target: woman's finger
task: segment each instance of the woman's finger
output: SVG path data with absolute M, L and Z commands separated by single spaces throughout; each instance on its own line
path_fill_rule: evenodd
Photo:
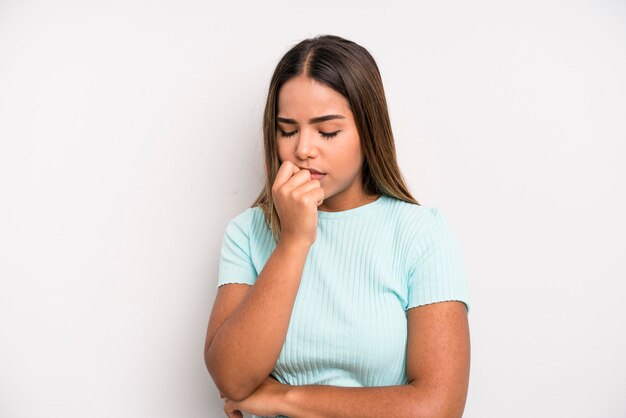
M 224 411 L 227 417 L 230 418 L 243 418 L 243 413 L 232 406 L 232 402 L 228 401 L 227 401 L 224 406 Z

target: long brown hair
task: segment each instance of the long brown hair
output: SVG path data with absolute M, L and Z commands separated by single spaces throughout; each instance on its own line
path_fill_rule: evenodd
M 279 91 L 283 84 L 292 78 L 303 74 L 333 89 L 345 97 L 353 114 L 359 136 L 364 159 L 361 176 L 364 194 L 384 194 L 411 203 L 419 205 L 417 201 L 409 192 L 397 163 L 395 145 L 381 76 L 374 59 L 366 49 L 352 41 L 333 35 L 321 35 L 301 41 L 291 48 L 278 63 L 271 80 L 264 113 L 263 125 L 265 160 L 265 185 L 251 207 L 259 206 L 265 214 L 265 220 L 276 241 L 279 241 L 281 228 L 279 217 L 274 206 L 271 189 L 280 165 L 276 143 L 276 122 Z

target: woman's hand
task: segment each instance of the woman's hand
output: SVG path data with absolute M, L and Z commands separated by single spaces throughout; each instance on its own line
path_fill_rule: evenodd
M 295 242 L 308 248 L 315 243 L 318 223 L 317 208 L 323 201 L 325 197 L 324 191 L 319 180 L 311 178 L 310 171 L 302 169 L 286 159 L 281 165 L 277 173 L 272 189 L 272 194 L 275 207 L 281 223 L 281 238 Z
M 220 396 L 225 400 L 224 411 L 227 417 L 232 418 L 243 418 L 243 412 L 250 414 L 264 416 L 274 416 L 283 414 L 282 407 L 288 385 L 282 384 L 273 377 L 269 375 L 250 396 L 240 401 L 232 401 L 220 392 Z

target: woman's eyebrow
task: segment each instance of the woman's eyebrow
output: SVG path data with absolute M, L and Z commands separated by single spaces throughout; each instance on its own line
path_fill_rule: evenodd
M 346 116 L 335 114 L 331 115 L 328 115 L 315 117 L 309 120 L 309 124 L 315 124 L 334 119 L 344 119 L 345 117 Z M 281 117 L 277 117 L 277 121 L 280 122 L 288 124 L 292 124 L 297 125 L 297 122 L 293 119 L 285 118 Z

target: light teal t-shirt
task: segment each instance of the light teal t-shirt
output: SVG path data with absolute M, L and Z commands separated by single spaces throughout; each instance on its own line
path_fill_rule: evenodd
M 407 309 L 441 301 L 462 301 L 469 313 L 468 289 L 462 254 L 459 243 L 439 209 L 412 204 L 383 194 L 376 201 L 351 209 L 339 212 L 318 211 L 317 237 L 308 253 L 283 348 L 272 373 L 281 383 L 292 385 L 307 385 L 312 384 L 355 387 L 385 386 L 406 384 Z M 219 266 L 218 286 L 230 283 L 242 283 L 253 285 L 276 246 L 261 209 L 256 207 L 247 209 L 228 222 L 222 243 Z

